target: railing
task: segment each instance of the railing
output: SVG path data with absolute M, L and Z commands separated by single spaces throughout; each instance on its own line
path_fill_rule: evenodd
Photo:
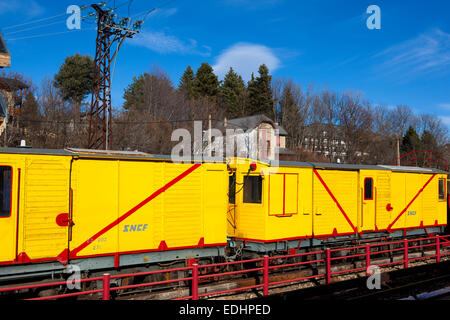
M 203 297 L 234 293 L 256 289 L 261 289 L 264 296 L 268 295 L 270 287 L 283 284 L 294 283 L 312 279 L 324 279 L 326 284 L 330 284 L 333 276 L 365 271 L 368 276 L 373 257 L 388 253 L 402 252 L 401 259 L 376 265 L 380 267 L 394 265 L 401 265 L 407 269 L 410 262 L 434 258 L 437 263 L 441 262 L 441 258 L 450 254 L 450 252 L 442 252 L 442 248 L 450 246 L 450 235 L 444 236 L 436 236 L 414 239 L 409 239 L 380 243 L 369 243 L 357 246 L 334 249 L 319 250 L 314 252 L 298 253 L 246 260 L 205 265 L 200 265 L 195 263 L 191 266 L 186 267 L 145 272 L 113 275 L 105 274 L 101 277 L 96 277 L 69 281 L 73 284 L 97 281 L 102 283 L 102 288 L 98 289 L 34 298 L 28 300 L 45 300 L 65 298 L 96 294 L 101 294 L 103 300 L 110 300 L 111 292 L 123 290 L 190 281 L 190 295 L 175 300 L 185 300 L 189 299 L 196 300 Z M 248 286 L 219 291 L 199 293 L 199 282 L 211 278 L 216 279 L 220 277 L 254 273 L 258 274 L 257 284 Z M 130 277 L 153 275 L 180 271 L 186 271 L 192 275 L 181 278 L 112 287 L 111 284 L 112 280 Z M 323 270 L 319 274 L 291 279 L 270 282 L 271 271 L 286 268 L 298 267 L 303 265 L 314 265 L 317 270 Z M 0 288 L 0 293 L 21 290 L 46 288 L 67 285 L 68 281 L 55 282 L 4 288 Z M 352 258 L 360 258 L 361 267 L 333 271 L 333 262 Z M 256 268 L 207 274 L 202 274 L 201 269 L 206 272 L 210 269 L 249 263 L 253 263 Z M 411 250 L 426 249 L 434 253 L 420 257 L 410 258 Z M 277 264 L 277 261 L 292 258 L 304 258 L 306 261 Z M 262 274 L 262 283 L 258 284 L 260 271 Z M 420 244 L 423 240 L 431 243 Z M 398 248 L 389 248 L 397 244 Z M 415 245 L 409 245 L 415 242 L 420 242 Z M 339 255 L 347 252 L 351 254 Z
M 429 168 L 432 168 L 432 166 L 436 166 L 437 168 L 441 168 L 446 171 L 448 171 L 448 164 L 447 160 L 441 157 L 432 151 L 430 150 L 414 150 L 398 158 L 393 160 L 393 165 L 401 166 L 402 165 L 409 165 L 413 164 L 415 167 L 428 165 Z M 418 154 L 425 154 L 423 158 L 419 158 Z

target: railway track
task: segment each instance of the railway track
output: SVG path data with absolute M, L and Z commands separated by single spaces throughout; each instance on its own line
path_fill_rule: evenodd
M 332 282 L 336 282 L 329 285 L 324 285 L 326 272 L 324 264 L 317 265 L 312 262 L 308 268 L 300 269 L 292 266 L 284 269 L 282 265 L 293 261 L 279 259 L 273 260 L 282 266 L 272 265 L 272 271 L 269 275 L 269 283 L 279 283 L 278 285 L 270 285 L 270 294 L 282 294 L 292 292 L 302 295 L 302 299 L 346 299 L 350 300 L 365 299 L 376 299 L 393 295 L 395 300 L 398 296 L 409 297 L 403 293 L 420 284 L 419 283 L 412 284 L 412 280 L 422 279 L 424 286 L 440 280 L 445 283 L 430 285 L 421 292 L 431 292 L 437 288 L 444 288 L 446 284 L 450 287 L 450 280 L 446 274 L 442 274 L 442 278 L 430 278 L 430 274 L 435 275 L 437 271 L 420 274 L 420 270 L 414 267 L 421 267 L 433 266 L 432 262 L 435 258 L 433 250 L 413 252 L 409 252 L 410 268 L 402 270 L 398 270 L 402 265 L 403 254 L 396 249 L 396 255 L 388 256 L 384 253 L 378 258 L 373 257 L 370 261 L 372 265 L 390 265 L 381 267 L 383 274 L 383 288 L 379 291 L 364 291 L 366 278 L 365 269 L 367 261 L 362 257 L 340 260 L 339 264 L 331 265 Z M 254 287 L 259 285 L 263 282 L 262 271 L 252 272 L 243 277 L 241 274 L 225 278 L 214 277 L 211 281 L 199 281 L 198 286 L 198 292 L 205 299 L 217 300 L 222 299 L 254 299 L 262 296 L 262 288 L 230 293 L 230 291 L 248 287 Z M 136 288 L 118 291 L 111 290 L 111 298 L 118 300 L 161 300 L 180 299 L 190 296 L 190 281 L 183 281 L 176 285 L 172 284 L 163 288 L 141 286 L 139 282 L 116 284 L 112 283 L 112 287 L 130 284 Z M 77 297 L 81 300 L 96 300 L 101 298 L 101 293 Z M 441 263 L 435 265 L 442 269 L 446 262 L 450 262 L 450 255 L 441 256 Z M 18 299 L 33 297 L 32 292 L 16 292 Z M 34 292 L 40 296 L 52 296 L 56 293 L 49 290 L 48 292 Z M 97 282 L 96 286 L 83 289 L 101 291 L 101 283 Z M 450 247 L 446 247 L 441 250 L 442 254 L 449 251 Z M 355 257 L 354 252 L 345 253 L 351 257 Z M 188 278 L 190 274 L 183 274 L 181 278 Z M 165 278 L 170 282 L 175 281 L 169 277 Z M 433 299 L 438 299 L 435 292 Z M 404 296 L 398 294 L 394 295 L 400 291 Z M 295 279 L 307 278 L 301 281 Z M 319 291 L 326 287 L 324 292 Z M 315 275 L 318 279 L 312 279 Z M 142 281 L 144 285 L 148 281 Z M 401 263 L 396 265 L 391 263 Z M 34 284 L 39 286 L 39 282 Z M 419 272 L 416 276 L 415 272 Z
M 411 268 L 398 270 L 398 267 L 382 267 L 382 278 L 383 288 L 377 292 L 360 290 L 366 287 L 366 276 L 364 272 L 343 275 L 333 278 L 334 283 L 325 286 L 323 279 L 313 279 L 300 282 L 294 282 L 270 287 L 271 295 L 286 294 L 293 292 L 303 292 L 300 298 L 305 300 L 336 299 L 342 300 L 376 299 L 385 296 L 389 293 L 401 292 L 400 284 L 405 289 L 412 288 L 419 285 L 419 281 L 411 282 L 413 278 L 424 279 L 433 269 L 441 270 L 441 266 L 437 264 L 425 264 L 419 262 L 411 264 Z M 214 295 L 214 292 L 252 286 L 261 283 L 262 277 L 251 277 L 243 279 L 224 280 L 216 283 L 202 285 L 198 288 L 201 294 L 212 293 L 205 299 L 214 300 L 242 300 L 262 298 L 262 290 L 256 289 L 242 293 L 231 293 Z M 180 287 L 156 292 L 151 292 L 144 290 L 137 292 L 127 292 L 116 296 L 116 300 L 158 300 L 177 299 L 189 296 L 189 287 Z M 311 275 L 321 270 L 304 270 L 300 271 L 293 271 L 270 275 L 270 281 L 274 282 L 299 278 Z M 433 285 L 441 288 L 446 285 L 450 286 L 450 275 L 441 274 L 432 278 L 423 280 L 424 284 L 430 284 L 429 290 L 433 289 Z M 444 263 L 449 265 L 445 268 L 450 269 L 450 259 Z M 442 283 L 438 284 L 439 279 Z

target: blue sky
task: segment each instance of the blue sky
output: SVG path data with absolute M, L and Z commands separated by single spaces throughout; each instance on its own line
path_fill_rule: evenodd
M 133 77 L 151 69 L 154 64 L 165 70 L 176 86 L 187 65 L 191 65 L 195 71 L 202 62 L 209 62 L 220 76 L 231 66 L 247 80 L 262 62 L 267 64 L 275 77 L 292 78 L 301 85 L 342 91 L 349 90 L 362 92 L 371 103 L 392 106 L 406 103 L 418 113 L 424 112 L 439 115 L 450 128 L 450 1 L 438 0 L 417 1 L 389 0 L 354 1 L 348 0 L 312 0 L 304 1 L 282 0 L 177 0 L 149 15 L 139 36 L 125 42 L 120 51 L 114 74 L 112 90 L 113 105 L 120 107 L 124 88 L 131 82 Z M 64 13 L 70 4 L 84 5 L 89 3 L 81 0 L 59 1 L 29 0 L 0 0 L 0 28 L 12 53 L 12 70 L 26 74 L 38 85 L 43 77 L 53 77 L 66 56 L 78 53 L 94 55 L 96 33 L 92 24 L 83 22 L 81 31 L 67 32 Z M 128 9 L 127 0 L 110 0 L 108 6 L 124 4 L 117 9 L 119 16 L 135 15 L 163 4 L 164 0 L 157 1 L 133 0 Z M 369 30 L 366 25 L 368 5 L 378 5 L 381 10 L 381 30 Z M 15 27 L 11 26 L 60 14 L 57 18 Z M 33 38 L 26 37 L 59 32 L 64 33 Z

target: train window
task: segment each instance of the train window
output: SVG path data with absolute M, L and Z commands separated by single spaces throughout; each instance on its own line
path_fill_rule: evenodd
M 247 176 L 245 177 L 244 178 L 244 184 L 243 188 L 244 188 L 243 202 L 246 203 L 261 203 L 262 197 L 262 177 L 260 176 Z
M 444 179 L 440 179 L 439 182 L 439 200 L 445 200 L 445 181 Z
M 364 183 L 364 200 L 373 200 L 373 179 L 371 178 L 365 178 Z
M 12 171 L 11 167 L 0 166 L 0 217 L 9 217 L 11 214 L 11 199 Z
M 236 183 L 236 174 L 234 173 L 233 175 L 229 176 L 229 192 L 228 190 L 229 202 L 231 204 L 235 204 Z

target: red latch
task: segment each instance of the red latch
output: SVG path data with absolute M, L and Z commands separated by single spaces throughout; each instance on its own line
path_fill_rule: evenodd
M 386 207 L 386 210 L 390 212 L 391 211 L 394 209 L 389 202 Z
M 60 213 L 56 218 L 56 222 L 58 226 L 64 227 L 71 226 L 74 224 L 72 220 L 70 219 L 69 218 L 69 214 L 67 213 Z

